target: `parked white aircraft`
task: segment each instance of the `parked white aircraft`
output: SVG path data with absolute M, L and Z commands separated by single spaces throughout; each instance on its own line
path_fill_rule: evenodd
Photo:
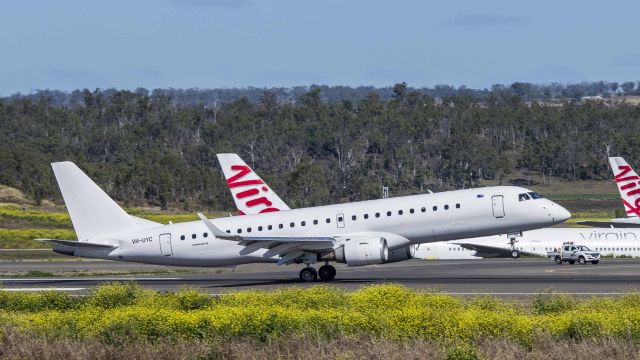
M 584 245 L 595 251 L 599 251 L 602 255 L 640 257 L 640 229 L 583 228 L 546 228 L 524 232 L 515 247 L 519 254 L 539 256 L 545 256 L 548 251 L 558 250 L 564 242 L 571 242 L 575 244 Z M 500 235 L 433 243 L 420 244 L 415 251 L 415 258 L 430 259 L 475 259 L 495 257 L 512 257 L 512 251 L 509 238 L 504 235 Z
M 603 226 L 621 228 L 627 228 L 640 227 L 640 177 L 636 172 L 627 162 L 623 157 L 610 157 L 609 160 L 614 176 L 615 181 L 618 187 L 627 216 L 626 218 L 617 218 L 606 221 L 584 221 L 578 222 L 578 224 L 592 226 Z
M 412 244 L 504 233 L 515 233 L 561 223 L 571 216 L 567 210 L 552 201 L 538 197 L 532 201 L 518 201 L 522 194 L 535 194 L 521 187 L 499 186 L 349 203 L 208 220 L 200 213 L 201 221 L 195 221 L 164 225 L 132 217 L 121 208 L 74 164 L 69 161 L 51 164 L 79 241 L 44 239 L 54 245 L 54 251 L 75 256 L 180 266 L 222 266 L 256 262 L 274 262 L 280 264 L 302 263 L 308 265 L 299 272 L 302 281 L 315 281 L 318 274 L 311 265 L 319 261 L 339 261 L 354 266 L 391 262 L 390 251 L 406 248 Z M 320 270 L 320 279 L 331 280 L 335 275 L 335 268 L 325 264 Z M 257 184 L 246 183 L 247 189 Z M 262 207 L 269 208 L 265 202 Z

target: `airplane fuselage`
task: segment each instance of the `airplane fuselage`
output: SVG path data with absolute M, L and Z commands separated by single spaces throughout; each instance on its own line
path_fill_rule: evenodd
M 334 247 L 341 246 L 340 242 L 352 237 L 385 236 L 389 249 L 397 249 L 413 244 L 517 232 L 545 227 L 564 221 L 568 216 L 566 210 L 546 198 L 520 202 L 517 195 L 531 191 L 519 187 L 499 186 L 340 204 L 245 216 L 211 219 L 213 223 L 224 232 L 245 236 L 332 236 L 337 239 Z M 201 220 L 174 224 L 138 228 L 131 230 L 100 235 L 80 241 L 118 245 L 117 249 L 74 248 L 74 256 L 80 256 L 147 263 L 183 266 L 222 266 L 258 262 L 277 262 L 279 257 L 265 257 L 265 248 L 246 255 L 239 255 L 244 246 L 235 241 L 215 238 Z

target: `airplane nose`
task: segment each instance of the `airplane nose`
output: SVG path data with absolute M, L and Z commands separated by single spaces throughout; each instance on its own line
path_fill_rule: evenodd
M 554 221 L 555 222 L 560 223 L 565 221 L 571 218 L 571 213 L 563 207 L 562 206 L 555 203 L 553 204 L 556 206 L 553 206 L 552 210 Z

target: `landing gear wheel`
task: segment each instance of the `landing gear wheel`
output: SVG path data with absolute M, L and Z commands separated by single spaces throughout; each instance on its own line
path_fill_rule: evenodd
M 318 273 L 319 276 L 322 281 L 330 281 L 334 279 L 337 273 L 335 268 L 331 265 L 326 264 L 328 265 L 324 265 L 319 268 Z
M 586 263 L 586 259 L 582 256 L 580 256 L 578 260 L 578 263 L 582 265 L 585 265 Z
M 307 268 L 303 268 L 300 272 L 300 280 L 303 282 L 313 282 L 317 280 L 318 275 L 315 269 L 311 267 L 305 267 Z
M 554 260 L 555 260 L 556 264 L 561 265 L 562 265 L 563 262 L 560 256 L 556 256 Z
M 515 259 L 520 257 L 520 252 L 517 250 L 512 250 L 511 254 L 512 258 L 514 258 Z

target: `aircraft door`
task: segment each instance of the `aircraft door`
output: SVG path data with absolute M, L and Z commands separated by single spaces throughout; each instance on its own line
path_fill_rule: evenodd
M 492 204 L 493 214 L 495 218 L 502 218 L 505 216 L 504 205 L 503 196 L 501 195 L 494 195 L 496 196 L 492 196 Z
M 338 215 L 337 213 L 336 219 L 337 227 L 340 228 L 344 228 L 345 226 L 344 214 L 340 213 Z
M 171 234 L 167 233 L 166 234 L 162 234 L 159 236 L 160 250 L 162 255 L 164 256 L 168 256 L 172 255 L 172 251 Z

